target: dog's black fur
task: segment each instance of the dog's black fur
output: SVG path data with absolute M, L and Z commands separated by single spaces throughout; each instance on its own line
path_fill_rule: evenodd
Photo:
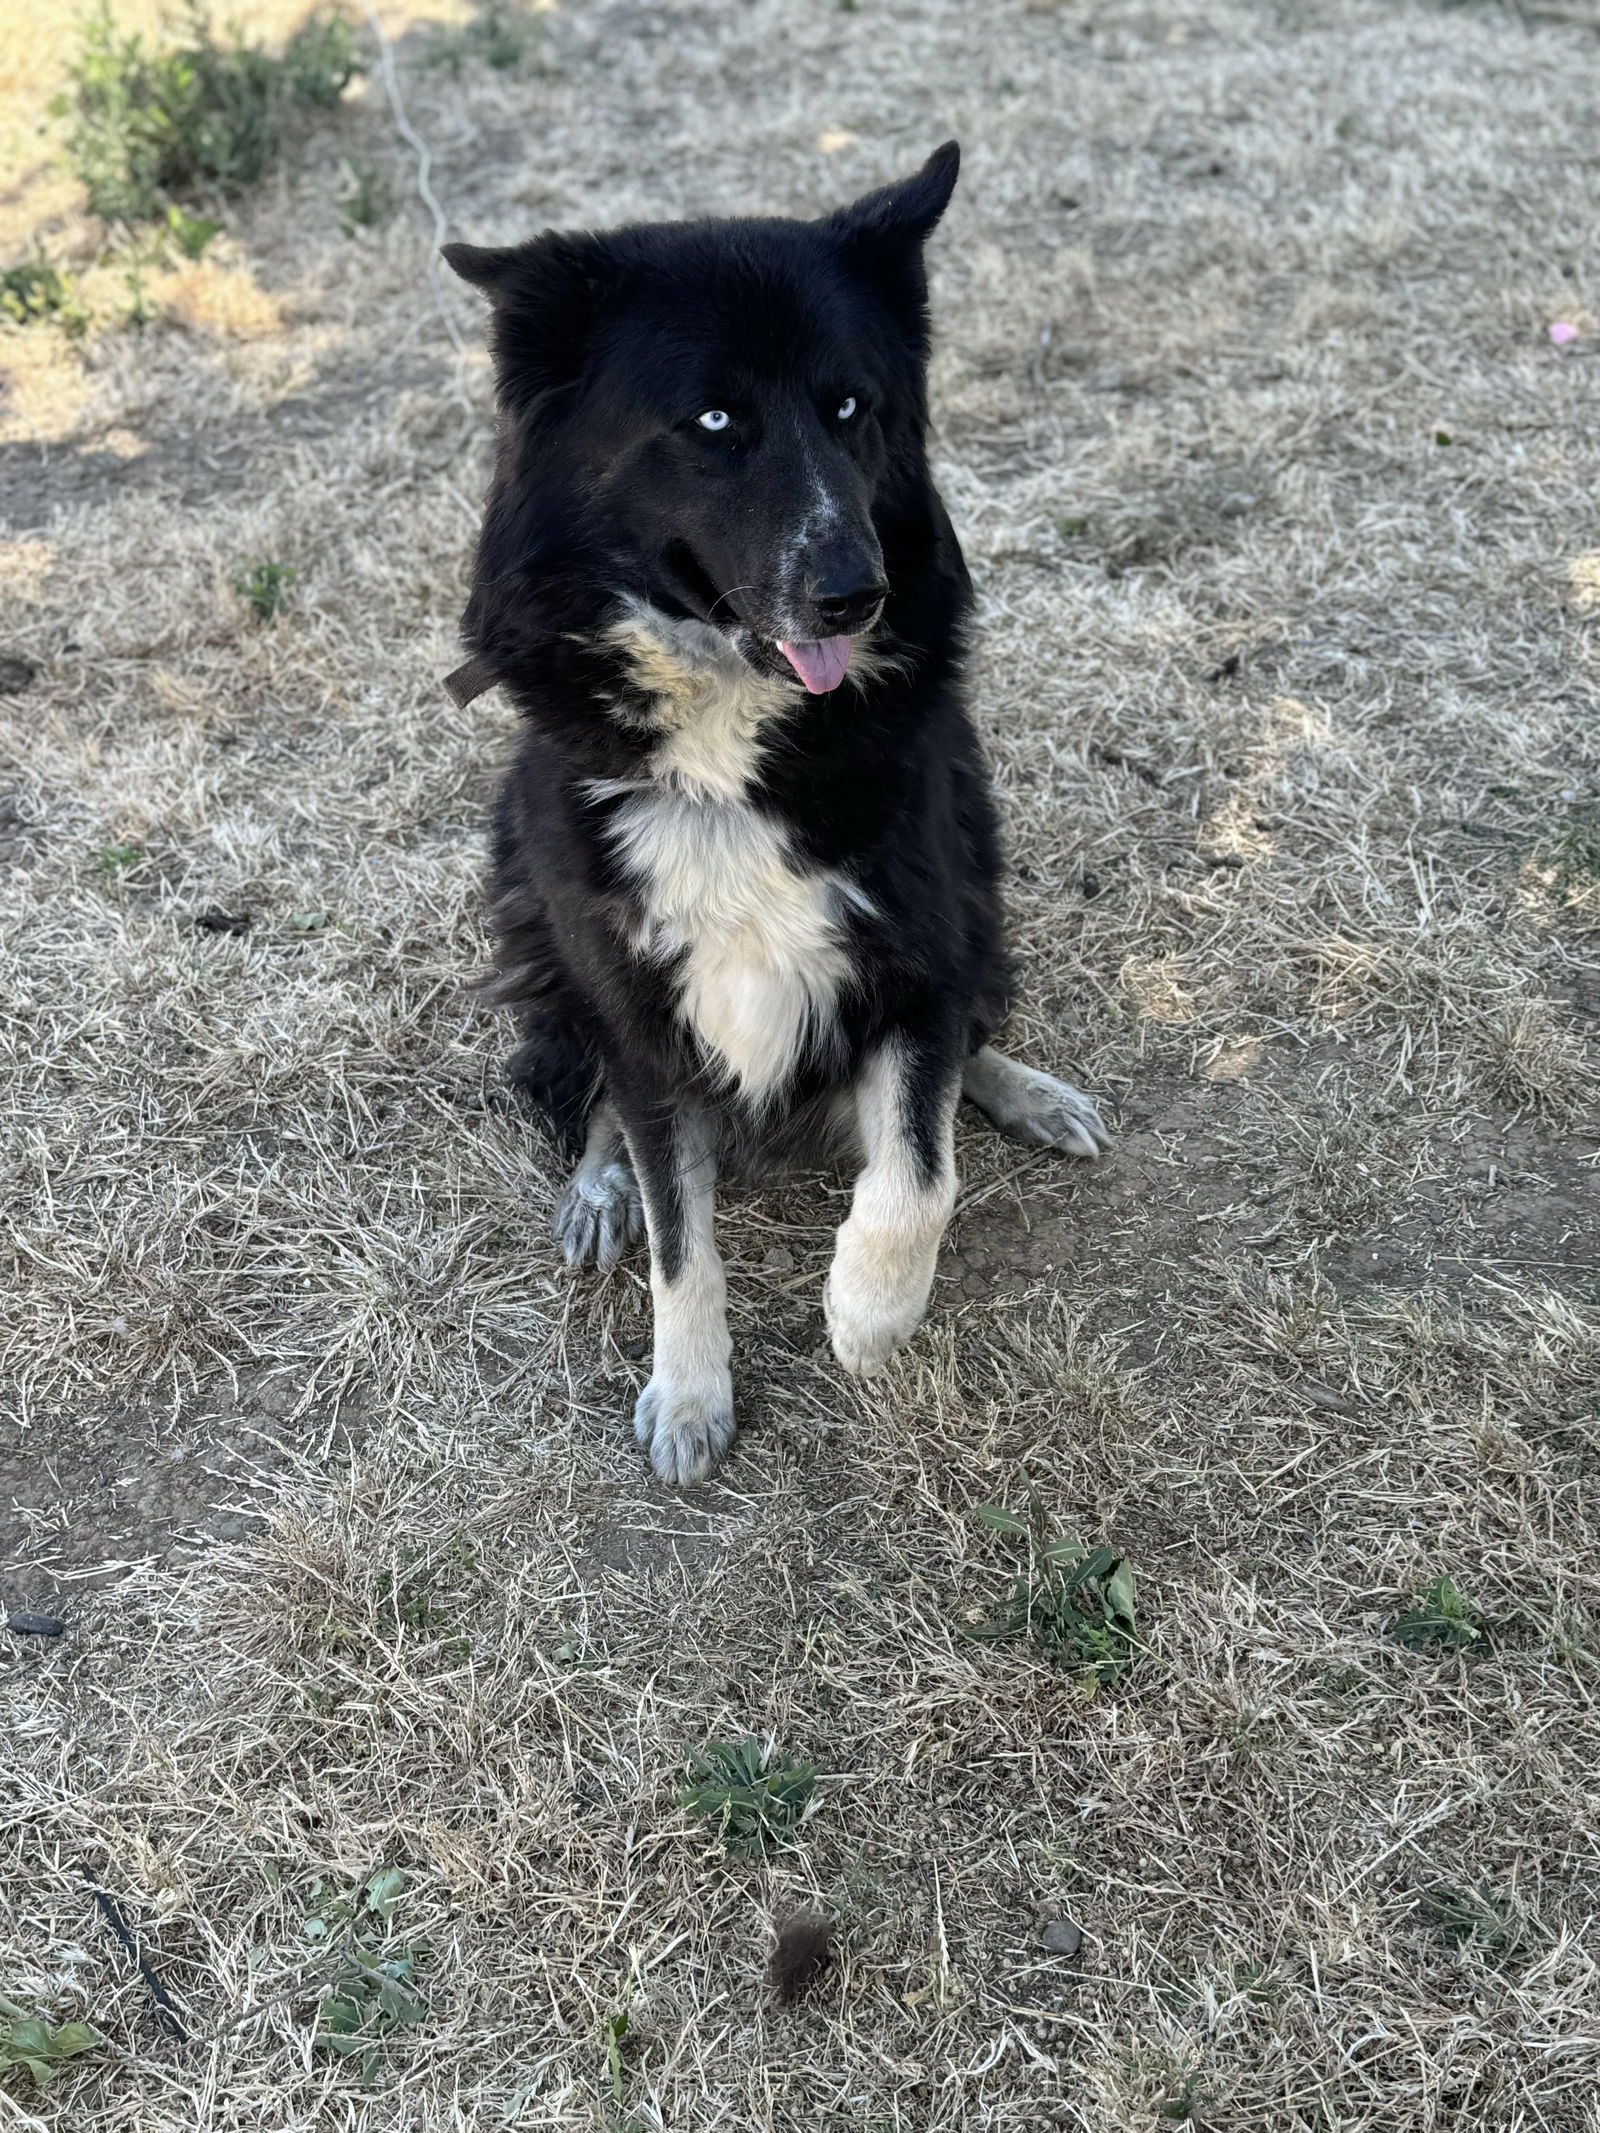
M 824 219 L 707 221 L 544 236 L 505 251 L 448 246 L 449 263 L 491 297 L 500 411 L 496 465 L 463 632 L 481 673 L 503 683 L 523 716 L 522 737 L 495 816 L 492 881 L 499 998 L 521 1012 L 525 1034 L 513 1068 L 566 1140 L 577 1141 L 600 1094 L 617 1109 L 644 1193 L 659 1273 L 671 1283 L 682 1259 L 682 1195 L 674 1176 L 673 1123 L 694 1106 L 722 1141 L 778 1136 L 849 1089 L 886 1037 L 904 1048 L 906 1133 L 928 1177 L 937 1169 L 940 1092 L 1003 1017 L 1007 1003 L 995 810 L 963 694 L 971 591 L 960 549 L 927 467 L 925 370 L 930 336 L 923 248 L 955 185 L 959 152 L 951 142 L 914 175 Z M 848 972 L 824 1013 L 805 1021 L 784 1075 L 756 1101 L 739 1091 L 684 1015 L 682 962 L 644 952 L 647 892 L 618 841 L 618 811 L 650 784 L 665 730 L 663 709 L 617 622 L 640 613 L 700 644 L 714 642 L 782 708 L 759 723 L 738 804 L 779 835 L 796 871 L 845 884 L 833 913 Z M 813 693 L 778 642 L 851 637 L 857 658 L 842 684 Z

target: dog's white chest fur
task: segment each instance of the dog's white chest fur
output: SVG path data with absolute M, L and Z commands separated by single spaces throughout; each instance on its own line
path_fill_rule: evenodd
M 613 834 L 642 895 L 646 918 L 636 946 L 661 961 L 682 959 L 680 1011 L 709 1055 L 747 1098 L 758 1102 L 781 1088 L 810 1037 L 830 1020 L 848 968 L 839 922 L 841 891 L 827 876 L 795 866 L 782 828 L 741 801 L 702 799 L 666 788 L 628 798 L 613 817 Z
M 758 762 L 762 728 L 794 707 L 795 689 L 753 673 L 720 633 L 634 607 L 612 633 L 638 685 L 648 692 L 660 737 L 644 779 L 630 782 L 610 823 L 613 840 L 641 895 L 644 913 L 635 950 L 680 967 L 680 1009 L 709 1058 L 748 1099 L 758 1103 L 781 1089 L 810 1039 L 827 1026 L 849 969 L 841 922 L 844 903 L 865 901 L 845 883 L 796 861 L 783 826 L 750 805 L 745 796 Z

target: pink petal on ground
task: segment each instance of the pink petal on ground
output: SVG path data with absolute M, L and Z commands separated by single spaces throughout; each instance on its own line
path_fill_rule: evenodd
M 1578 328 L 1567 321 L 1558 321 L 1549 325 L 1548 330 L 1549 339 L 1557 346 L 1569 345 L 1578 338 Z

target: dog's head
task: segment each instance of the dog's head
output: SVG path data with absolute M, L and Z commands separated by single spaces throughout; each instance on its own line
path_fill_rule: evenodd
M 538 484 L 560 494 L 620 577 L 616 591 L 723 629 L 758 670 L 798 677 L 813 694 L 836 688 L 848 670 L 853 640 L 874 624 L 890 591 L 879 532 L 897 487 L 922 468 L 928 321 L 923 249 L 955 186 L 960 151 L 948 142 L 918 172 L 818 221 L 746 220 L 634 226 L 607 233 L 547 233 L 514 248 L 445 247 L 448 264 L 492 299 L 499 391 L 507 428 L 501 478 L 528 487 L 521 522 L 537 545 L 544 518 L 532 496 Z

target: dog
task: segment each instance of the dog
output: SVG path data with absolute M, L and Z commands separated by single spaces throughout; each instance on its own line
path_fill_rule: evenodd
M 712 1224 L 718 1167 L 851 1128 L 860 1165 L 822 1298 L 834 1354 L 849 1373 L 877 1371 L 922 1320 L 956 1191 L 953 1124 L 962 1094 L 1009 1136 L 1091 1158 L 1108 1142 L 1090 1097 L 992 1047 L 1010 1001 L 995 803 L 964 695 L 971 581 L 927 464 L 928 293 L 923 250 L 956 184 L 960 149 L 950 142 L 915 173 L 818 220 L 738 218 L 545 233 L 512 247 L 445 246 L 448 265 L 489 299 L 499 407 L 496 458 L 461 635 L 471 657 L 450 681 L 460 702 L 498 682 L 522 713 L 521 738 L 493 819 L 494 996 L 522 1018 L 512 1071 L 579 1159 L 556 1224 L 569 1263 L 609 1267 L 646 1231 L 654 1312 L 653 1367 L 633 1420 L 658 1476 L 677 1486 L 708 1476 L 735 1437 L 725 1279 Z

